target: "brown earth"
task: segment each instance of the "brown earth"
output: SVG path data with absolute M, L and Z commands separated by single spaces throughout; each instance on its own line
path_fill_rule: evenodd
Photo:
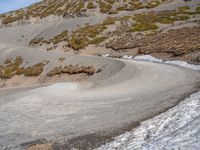
M 53 150 L 52 145 L 53 144 L 36 144 L 38 145 L 31 146 L 26 150 Z
M 200 63 L 200 26 L 197 26 L 193 27 L 187 27 L 179 29 L 173 30 L 171 30 L 165 33 L 159 33 L 155 35 L 147 36 L 137 36 L 137 38 L 130 35 L 126 35 L 110 42 L 106 45 L 107 48 L 111 48 L 116 51 L 123 50 L 121 49 L 128 51 L 137 50 L 137 54 L 142 55 L 150 54 L 151 55 L 156 56 L 163 59 L 178 59 L 187 61 L 191 63 L 198 64 Z

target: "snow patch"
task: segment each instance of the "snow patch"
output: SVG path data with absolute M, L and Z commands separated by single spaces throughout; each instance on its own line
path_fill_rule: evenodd
M 200 65 L 195 65 L 187 63 L 187 62 L 176 60 L 168 61 L 170 60 L 166 61 L 165 61 L 161 59 L 156 58 L 150 55 L 144 55 L 140 56 L 137 56 L 132 59 L 137 60 L 142 60 L 154 62 L 158 62 L 162 63 L 171 64 L 175 65 L 180 66 L 191 69 L 198 71 L 200 71 Z
M 142 122 L 140 126 L 136 128 L 131 131 L 116 137 L 114 141 L 105 145 L 104 145 L 96 150 L 125 150 L 142 149 L 147 150 L 151 149 L 156 150 L 164 149 L 168 150 L 175 149 L 199 149 L 200 145 L 200 123 L 199 125 L 200 119 L 200 92 L 196 92 L 198 93 L 193 94 L 188 98 L 187 98 L 176 106 L 166 112 L 159 115 L 151 119 Z
M 187 63 L 187 62 L 175 60 L 176 61 L 165 61 L 164 63 L 177 65 L 180 66 L 191 69 L 198 71 L 200 71 L 200 65 L 195 65 Z
M 150 55 L 141 55 L 143 56 L 138 56 L 134 57 L 134 60 L 142 60 L 156 62 L 164 62 L 162 60 L 154 57 Z
M 133 56 L 124 55 L 122 58 L 125 59 L 130 59 L 128 60 L 133 59 Z
M 109 54 L 106 54 L 102 55 L 102 57 L 109 57 L 111 55 Z

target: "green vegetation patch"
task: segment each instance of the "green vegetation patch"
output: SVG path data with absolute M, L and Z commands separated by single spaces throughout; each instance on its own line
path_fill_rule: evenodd
M 81 0 L 62 0 L 56 1 L 44 0 L 40 2 L 30 6 L 25 9 L 21 9 L 16 11 L 14 11 L 8 14 L 4 14 L 0 15 L 0 18 L 3 18 L 2 23 L 6 25 L 17 21 L 27 20 L 38 17 L 39 18 L 43 18 L 47 17 L 51 15 L 57 16 L 61 16 L 78 15 L 90 9 L 94 9 L 97 8 L 100 12 L 108 14 L 113 14 L 117 13 L 121 11 L 134 11 L 134 10 L 146 8 L 146 9 L 153 8 L 161 4 L 167 0 L 150 0 L 142 2 L 139 0 L 109 0 L 98 0 L 94 2 L 95 1 L 89 0 L 85 1 Z M 185 11 L 188 8 L 182 8 L 181 10 Z M 197 8 L 196 13 L 199 12 Z M 112 7 L 115 6 L 117 7 Z
M 61 42 L 65 41 L 67 42 L 69 38 L 68 35 L 68 31 L 66 30 L 64 31 L 59 34 L 55 36 L 51 39 L 45 40 L 47 39 L 41 38 L 42 37 L 36 38 L 34 39 L 29 42 L 29 46 L 33 46 L 47 44 L 54 43 L 52 44 L 56 45 Z
M 199 12 L 200 14 L 200 6 L 196 7 L 196 12 Z
M 29 67 L 25 69 L 24 70 L 23 74 L 26 76 L 39 76 L 43 71 L 45 64 L 41 63 L 37 63 L 39 64 L 36 64 L 31 67 Z
M 55 46 L 59 43 L 64 41 L 68 43 L 68 46 L 75 50 L 78 50 L 84 48 L 89 44 L 98 44 L 102 42 L 106 39 L 105 36 L 102 36 L 101 33 L 105 31 L 109 25 L 111 25 L 115 24 L 116 21 L 121 21 L 119 20 L 127 19 L 127 17 L 121 17 L 123 18 L 117 17 L 112 17 L 114 18 L 108 17 L 100 24 L 91 25 L 87 25 L 84 27 L 79 28 L 73 32 L 69 36 L 67 30 L 57 35 L 51 39 L 47 40 L 43 38 L 36 38 L 30 41 L 29 44 L 31 46 L 47 44 L 53 43 L 52 44 Z M 46 49 L 48 50 L 52 50 L 53 48 L 51 47 L 49 48 Z M 128 20 L 130 18 L 129 16 Z
M 155 30 L 159 28 L 156 24 L 157 23 L 166 24 L 170 24 L 176 21 L 182 21 L 190 19 L 190 16 L 183 14 L 182 15 L 183 9 L 181 12 L 173 11 L 168 11 L 156 12 L 152 12 L 146 13 L 136 14 L 133 16 L 133 20 L 136 22 L 133 26 L 133 29 L 130 31 L 142 31 Z
M 69 41 L 69 45 L 68 43 L 69 47 L 70 47 L 75 50 L 78 50 L 83 48 L 87 46 L 88 45 L 89 39 L 88 38 L 83 36 L 79 36 L 76 34 L 74 35 L 72 35 Z
M 134 24 L 134 28 L 131 30 L 132 32 L 139 31 L 139 32 L 144 31 L 155 30 L 159 28 L 155 23 L 151 23 L 142 22 Z
M 89 44 L 96 45 L 101 43 L 107 38 L 103 36 L 104 37 L 97 37 L 93 39 L 89 42 Z
M 87 46 L 89 44 L 98 44 L 102 42 L 107 38 L 100 36 L 101 33 L 106 30 L 108 25 L 113 24 L 116 22 L 110 18 L 108 19 L 107 19 L 101 24 L 92 25 L 88 25 L 85 27 L 79 29 L 72 33 L 72 34 L 69 40 L 68 46 L 74 49 L 74 50 L 78 50 L 83 48 Z
M 112 7 L 113 6 L 108 3 L 102 2 L 104 1 L 99 1 L 100 12 L 101 11 L 103 13 L 109 13 L 111 11 Z
M 43 38 L 35 38 L 33 39 L 29 42 L 29 46 L 33 46 L 37 45 L 41 43 L 44 43 L 45 39 Z
M 14 22 L 23 20 L 27 20 L 33 17 L 34 18 L 36 17 L 43 18 L 47 17 L 51 15 L 59 16 L 63 16 L 71 14 L 78 14 L 83 11 L 85 6 L 84 7 L 85 3 L 83 0 L 76 0 L 70 1 L 70 0 L 54 1 L 44 0 L 40 2 L 32 5 L 30 6 L 25 9 L 21 9 L 13 12 L 3 17 L 2 23 L 6 25 Z
M 54 45 L 55 43 L 55 45 L 63 41 L 68 41 L 68 31 L 66 30 L 64 31 L 53 38 L 49 40 L 53 42 Z
M 15 76 L 16 75 L 22 75 L 22 74 L 26 76 L 39 76 L 43 71 L 43 69 L 46 64 L 44 63 L 39 63 L 35 65 L 34 65 L 31 67 L 26 67 L 28 68 L 21 67 L 21 65 L 23 62 L 23 58 L 19 56 L 17 57 L 13 60 L 14 59 L 6 59 L 3 65 L 0 65 L 0 78 L 5 79 L 9 79 Z
M 182 6 L 184 7 L 179 7 L 178 10 L 181 14 L 182 13 L 189 12 L 190 8 L 189 6 Z
M 95 9 L 96 7 L 92 1 L 89 1 L 87 7 L 87 9 Z

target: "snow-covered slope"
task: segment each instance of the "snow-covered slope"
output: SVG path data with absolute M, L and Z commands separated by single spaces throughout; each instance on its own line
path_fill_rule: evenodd
M 155 150 L 166 149 L 170 150 L 173 149 L 199 149 L 200 145 L 200 106 L 200 92 L 196 92 L 198 93 L 193 94 L 188 98 L 187 98 L 175 107 L 164 113 L 152 119 L 150 119 L 144 122 L 137 128 L 120 136 L 115 138 L 115 141 L 112 142 L 97 149 L 99 150 L 105 149 L 108 150 L 114 150 L 112 149 L 118 150 L 147 149 L 151 149 Z

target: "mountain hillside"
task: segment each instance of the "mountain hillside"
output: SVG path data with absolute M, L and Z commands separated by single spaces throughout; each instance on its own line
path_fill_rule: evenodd
M 142 149 L 152 149 L 151 144 L 158 149 L 163 149 L 163 145 L 167 149 L 191 149 L 199 147 L 200 135 L 199 125 L 200 119 L 199 107 L 200 101 L 200 95 L 197 93 L 183 103 L 178 103 L 192 93 L 199 91 L 200 83 L 200 30 L 200 0 L 42 0 L 30 6 L 0 15 L 0 141 L 0 150 L 91 150 L 99 147 L 99 150 L 118 149 Z M 106 145 L 115 139 L 114 144 Z M 148 119 L 148 123 L 140 122 Z M 104 143 L 106 148 L 100 148 Z M 169 109 L 176 105 L 176 109 Z M 161 116 L 153 117 L 161 113 Z M 135 130 L 137 126 L 142 128 Z M 124 137 L 120 135 L 126 133 Z
M 28 20 L 34 18 L 44 18 L 52 15 L 55 16 L 69 17 L 84 16 L 89 16 L 93 14 L 101 14 L 99 13 L 108 14 L 115 14 L 120 12 L 121 11 L 133 11 L 138 9 L 147 8 L 153 8 L 168 0 L 114 0 L 83 0 L 52 0 L 45 0 L 24 9 L 22 9 L 5 14 L 2 15 L 2 23 L 5 25 L 12 23 L 16 21 L 22 21 Z
M 25 8 L 0 15 L 1 17 L 0 42 L 8 42 L 16 45 L 35 48 L 49 51 L 56 50 L 74 53 L 78 53 L 101 56 L 108 53 L 114 57 L 121 57 L 124 55 L 133 55 L 150 54 L 161 58 L 186 60 L 192 63 L 199 63 L 199 59 L 200 53 L 198 52 L 200 48 L 199 33 L 200 11 L 200 4 L 199 0 L 193 0 L 189 1 L 181 0 L 104 0 L 83 0 L 44 0 Z

